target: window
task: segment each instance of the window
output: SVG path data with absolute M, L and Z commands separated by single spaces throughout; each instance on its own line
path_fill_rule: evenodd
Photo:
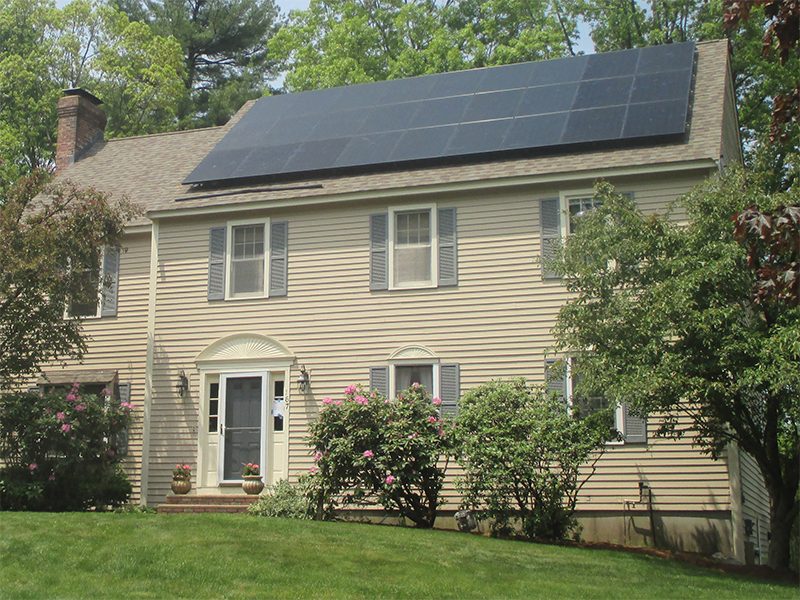
M 71 298 L 67 310 L 67 316 L 72 317 L 85 317 L 92 318 L 100 316 L 101 302 L 101 274 L 100 265 L 98 264 L 75 271 L 77 283 L 77 287 L 75 295 Z M 100 263 L 102 265 L 102 257 Z
M 209 402 L 208 433 L 217 433 L 219 428 L 219 382 L 214 382 L 209 384 L 209 388 L 208 392 Z
M 609 411 L 609 402 L 604 396 L 602 392 L 597 390 L 588 392 L 584 391 L 580 394 L 576 391 L 581 387 L 582 379 L 576 358 L 572 358 L 567 361 L 569 406 L 571 412 L 576 418 L 581 419 L 602 412 L 608 417 L 608 427 L 621 433 L 622 429 L 622 415 L 620 410 L 616 409 Z
M 401 391 L 410 387 L 415 383 L 421 384 L 430 395 L 435 395 L 433 365 L 429 364 L 427 365 L 396 365 L 394 369 L 395 395 Z
M 266 222 L 251 224 L 231 225 L 230 232 L 229 297 L 252 297 L 265 295 L 266 252 L 265 254 Z
M 587 196 L 583 197 L 571 197 L 567 198 L 567 207 L 569 216 L 568 231 L 570 233 L 574 233 L 576 229 L 577 225 L 576 217 L 581 216 L 592 209 L 597 208 L 601 205 L 601 201 L 596 199 L 592 196 Z
M 273 431 L 278 432 L 284 431 L 285 411 L 285 384 L 283 380 L 275 380 L 273 384 L 273 405 L 272 409 L 273 423 Z
M 436 280 L 436 234 L 436 214 L 433 206 L 407 208 L 390 210 L 390 248 L 391 256 L 390 267 L 392 288 L 434 287 Z

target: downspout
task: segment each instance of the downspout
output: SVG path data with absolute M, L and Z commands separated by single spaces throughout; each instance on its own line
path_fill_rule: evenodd
M 151 233 L 150 264 L 148 298 L 147 339 L 143 423 L 142 456 L 140 502 L 143 506 L 147 506 L 147 500 L 149 480 L 150 449 L 151 411 L 153 392 L 153 380 L 156 312 L 156 291 L 158 271 L 159 220 L 152 220 Z

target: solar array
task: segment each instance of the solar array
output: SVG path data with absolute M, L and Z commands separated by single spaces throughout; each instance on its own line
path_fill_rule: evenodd
M 690 42 L 584 56 L 470 70 L 261 98 L 223 138 L 184 181 L 185 185 L 257 178 L 284 178 L 301 174 L 406 163 L 410 161 L 437 161 L 482 155 L 643 138 L 681 135 L 685 133 L 693 75 L 695 46 Z

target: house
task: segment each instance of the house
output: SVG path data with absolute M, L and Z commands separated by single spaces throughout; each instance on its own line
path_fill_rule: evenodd
M 633 197 L 644 211 L 658 211 L 741 154 L 726 41 L 681 44 L 452 73 L 259 99 L 244 106 L 227 126 L 103 141 L 100 100 L 81 90 L 68 90 L 59 103 L 58 175 L 141 204 L 146 214 L 127 226 L 121 254 L 109 249 L 104 265 L 116 282 L 93 306 L 82 307 L 90 347 L 83 363 L 44 374 L 93 384 L 91 372 L 112 375 L 136 407 L 126 465 L 140 502 L 153 505 L 165 500 L 175 462 L 192 464 L 198 494 L 237 493 L 240 464 L 256 459 L 263 465 L 267 483 L 304 474 L 313 465 L 305 434 L 325 398 L 358 381 L 389 394 L 419 380 L 453 411 L 463 391 L 494 378 L 522 377 L 542 383 L 552 354 L 551 328 L 567 295 L 561 281 L 545 270 L 541 259 L 553 242 L 569 234 L 571 214 L 591 207 L 592 185 L 602 177 Z M 767 495 L 753 459 L 733 447 L 717 462 L 702 454 L 689 438 L 678 441 L 655 438 L 653 425 L 619 407 L 615 418 L 625 441 L 609 447 L 577 505 L 584 538 L 629 544 L 657 545 L 764 561 L 769 524 Z M 445 491 L 451 510 L 458 506 L 452 484 Z M 569 393 L 570 381 L 555 384 Z

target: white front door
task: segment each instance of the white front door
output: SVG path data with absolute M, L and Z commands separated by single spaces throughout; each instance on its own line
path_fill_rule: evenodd
M 269 376 L 265 373 L 246 373 L 233 375 L 221 374 L 219 387 L 220 399 L 220 411 L 218 481 L 222 483 L 240 481 L 242 477 L 242 466 L 247 463 L 265 464 L 266 454 L 266 417 L 265 402 Z

